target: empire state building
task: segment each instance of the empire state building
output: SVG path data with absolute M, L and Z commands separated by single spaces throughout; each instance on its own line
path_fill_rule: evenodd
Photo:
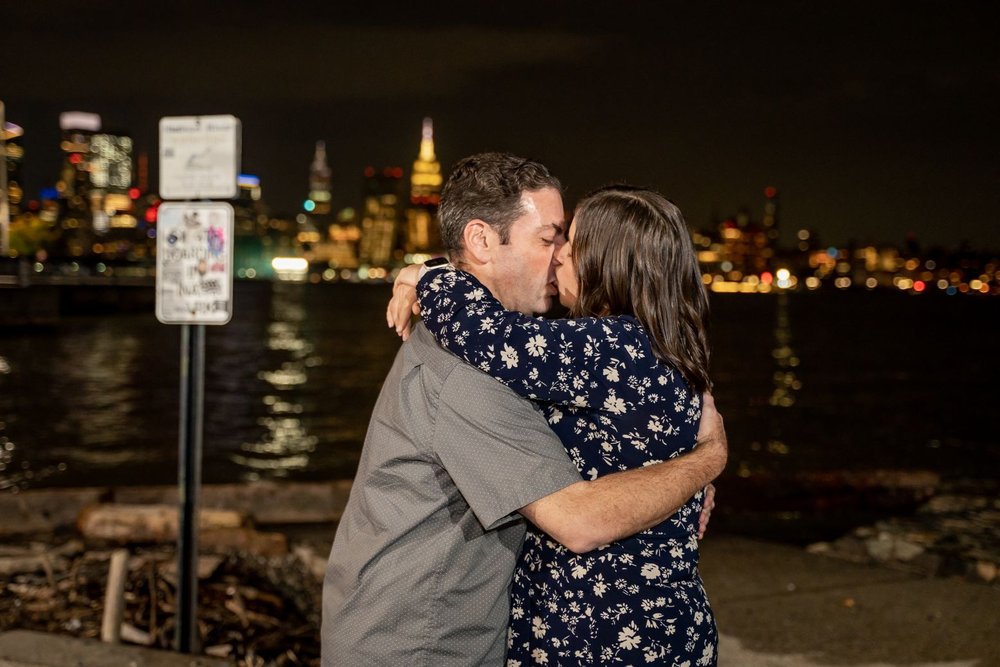
M 418 157 L 414 162 L 411 178 L 410 205 L 407 211 L 407 230 L 405 248 L 407 252 L 423 252 L 437 250 L 440 246 L 440 236 L 436 217 L 443 181 L 440 164 L 435 155 L 432 118 L 425 118 L 423 122 L 422 135 Z

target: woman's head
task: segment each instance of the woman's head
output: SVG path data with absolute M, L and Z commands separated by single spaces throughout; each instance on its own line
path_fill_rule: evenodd
M 696 390 L 703 391 L 711 387 L 708 375 L 709 349 L 707 338 L 708 303 L 689 230 L 679 209 L 660 194 L 651 190 L 623 185 L 603 187 L 585 197 L 576 207 L 569 241 L 559 254 L 560 299 L 575 316 L 634 315 L 649 334 L 654 352 L 658 358 L 675 366 Z

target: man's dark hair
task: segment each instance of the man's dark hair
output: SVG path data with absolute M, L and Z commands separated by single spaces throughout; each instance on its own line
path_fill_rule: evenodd
M 489 152 L 469 156 L 459 161 L 453 168 L 443 189 L 439 212 L 442 243 L 455 260 L 464 251 L 463 232 L 470 220 L 479 219 L 489 224 L 497 233 L 504 244 L 509 243 L 509 229 L 513 221 L 524 214 L 521 199 L 524 192 L 550 188 L 561 190 L 561 184 L 542 163 L 505 153 Z

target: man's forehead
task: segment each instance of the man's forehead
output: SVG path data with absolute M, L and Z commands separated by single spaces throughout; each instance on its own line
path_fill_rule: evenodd
M 565 214 L 561 194 L 553 188 L 546 188 L 536 191 L 524 191 L 521 202 L 524 215 L 514 222 L 536 232 L 546 232 L 554 230 L 558 233 L 563 233 L 566 228 Z

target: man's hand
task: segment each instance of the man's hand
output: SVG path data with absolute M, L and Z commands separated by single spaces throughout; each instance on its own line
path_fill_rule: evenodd
M 420 308 L 416 292 L 416 285 L 419 279 L 421 264 L 413 264 L 401 269 L 394 282 L 393 293 L 387 308 L 386 315 L 387 324 L 389 328 L 395 328 L 396 332 L 404 341 L 408 339 L 411 329 L 411 314 L 420 315 Z

